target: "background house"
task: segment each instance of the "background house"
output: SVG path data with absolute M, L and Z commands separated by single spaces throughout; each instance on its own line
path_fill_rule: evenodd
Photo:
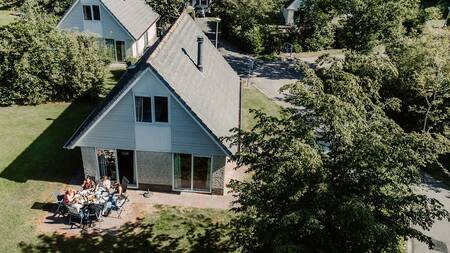
M 303 1 L 304 0 L 295 0 L 291 1 L 286 5 L 282 8 L 282 11 L 285 22 L 285 25 L 293 25 L 295 21 L 295 11 L 296 13 L 299 9 Z
M 146 46 L 150 45 L 156 41 L 157 35 L 157 30 L 156 23 L 160 16 L 143 0 L 76 0 L 63 17 L 58 24 L 58 28 L 78 32 L 83 32 L 90 33 L 101 38 L 107 47 L 110 55 L 113 61 L 124 62 L 127 57 L 138 57 L 142 55 Z
M 81 147 L 85 175 L 100 177 L 105 175 L 120 180 L 125 176 L 129 179 L 132 187 L 165 191 L 190 191 L 223 194 L 224 188 L 224 176 L 227 157 L 236 151 L 219 138 L 231 134 L 229 130 L 240 126 L 240 81 L 238 76 L 188 14 L 183 13 L 162 39 L 147 50 L 133 69 L 129 69 L 102 103 L 92 112 L 64 147 L 70 149 Z

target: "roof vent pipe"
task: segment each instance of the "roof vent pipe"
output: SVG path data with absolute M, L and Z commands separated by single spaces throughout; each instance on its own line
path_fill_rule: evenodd
M 202 37 L 198 37 L 197 39 L 198 47 L 197 64 L 197 68 L 201 71 L 203 71 L 203 46 L 204 38 Z

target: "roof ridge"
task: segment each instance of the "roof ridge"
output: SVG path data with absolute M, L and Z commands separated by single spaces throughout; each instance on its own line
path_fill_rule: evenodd
M 188 15 L 186 11 L 184 10 L 178 18 L 172 25 L 167 32 L 163 37 L 148 59 L 149 60 L 155 57 L 159 52 L 163 46 L 171 36 L 175 30 L 181 22 L 182 19 L 187 15 Z

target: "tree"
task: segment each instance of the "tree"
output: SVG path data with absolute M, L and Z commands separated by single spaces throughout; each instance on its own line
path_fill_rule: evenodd
M 252 53 L 260 53 L 264 50 L 266 25 L 272 23 L 272 17 L 278 16 L 282 0 L 219 0 L 213 2 L 213 6 L 214 14 L 221 18 L 222 30 L 222 34 L 234 42 L 243 49 Z
M 323 0 L 319 1 L 315 0 L 305 0 L 302 5 L 297 14 L 296 25 L 292 34 L 296 35 L 304 50 L 315 51 L 331 47 L 335 41 L 334 35 L 335 31 L 335 27 L 332 22 L 333 19 L 336 14 L 333 4 L 334 1 Z
M 448 52 L 450 45 L 450 33 L 444 31 L 438 34 L 424 34 L 416 38 L 402 38 L 388 45 L 387 49 L 387 53 L 398 70 L 398 78 L 383 86 L 385 96 L 390 97 L 395 97 L 401 100 L 401 107 L 399 111 L 391 111 L 390 113 L 405 130 L 410 131 L 420 131 L 445 134 L 450 138 L 450 56 Z
M 147 0 L 147 3 L 152 7 L 154 11 L 158 13 L 161 17 L 159 22 L 160 26 L 165 28 L 172 24 L 180 15 L 184 9 L 186 5 L 186 0 Z
M 83 97 L 95 97 L 102 92 L 107 60 L 104 50 L 100 47 L 95 39 L 82 35 L 76 35 L 60 31 L 55 28 L 56 22 L 55 18 L 44 13 L 30 0 L 26 5 L 27 12 L 24 18 L 0 28 L 0 105 L 21 104 L 37 104 L 49 101 L 68 101 Z
M 233 220 L 233 238 L 245 251 L 308 252 L 397 252 L 399 239 L 416 238 L 431 244 L 431 239 L 415 228 L 429 229 L 436 219 L 449 219 L 449 214 L 438 201 L 417 193 L 414 188 L 420 183 L 420 169 L 436 162 L 440 154 L 449 151 L 449 142 L 435 140 L 430 133 L 407 133 L 385 114 L 384 109 L 392 106 L 390 100 L 384 101 L 380 94 L 381 85 L 397 72 L 387 57 L 349 55 L 343 60 L 326 58 L 321 60 L 319 69 L 313 70 L 303 64 L 304 79 L 286 87 L 290 95 L 287 99 L 293 107 L 285 110 L 280 118 L 270 117 L 260 112 L 255 112 L 258 123 L 250 132 L 234 130 L 236 134 L 228 139 L 237 144 L 240 140 L 241 152 L 233 157 L 239 166 L 247 166 L 251 179 L 241 182 L 234 181 L 231 185 L 237 196 L 236 216 Z

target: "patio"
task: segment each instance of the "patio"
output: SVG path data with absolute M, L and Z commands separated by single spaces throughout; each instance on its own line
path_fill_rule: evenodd
M 89 233 L 96 232 L 103 233 L 117 230 L 126 223 L 133 222 L 152 214 L 158 211 L 158 206 L 169 206 L 217 209 L 222 210 L 226 210 L 230 208 L 234 199 L 228 188 L 225 188 L 225 193 L 223 196 L 217 195 L 204 194 L 185 192 L 171 193 L 155 192 L 151 192 L 148 198 L 144 197 L 145 191 L 128 189 L 127 194 L 129 201 L 126 202 L 124 210 L 119 219 L 117 213 L 113 212 L 107 217 L 103 217 L 102 222 L 94 222 L 92 227 L 86 226 L 85 231 Z M 79 234 L 83 229 L 76 227 L 70 228 L 67 217 L 53 216 L 52 210 L 47 209 L 37 227 L 38 232 L 44 234 L 56 233 L 71 236 Z M 225 171 L 225 181 L 227 186 L 231 179 L 242 180 L 245 175 L 245 169 L 241 168 L 237 170 L 234 169 L 234 164 L 229 164 Z M 67 185 L 73 187 L 78 189 L 79 185 Z

